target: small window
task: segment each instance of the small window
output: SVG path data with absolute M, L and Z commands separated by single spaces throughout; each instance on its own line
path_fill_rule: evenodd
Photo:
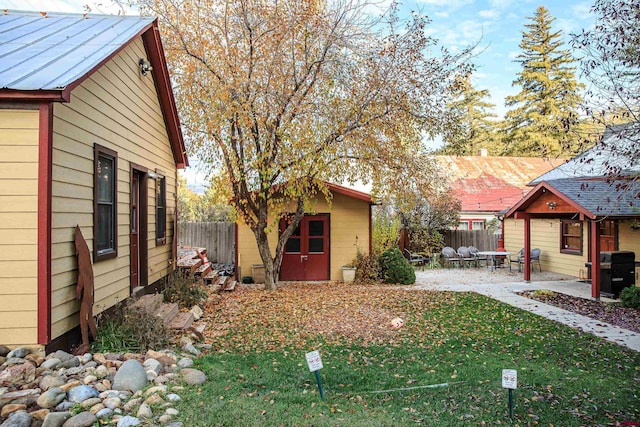
M 485 228 L 485 222 L 482 220 L 474 220 L 472 223 L 472 230 L 484 230 Z
M 469 222 L 467 221 L 460 221 L 457 228 L 459 230 L 469 230 Z
M 161 245 L 166 244 L 166 180 L 164 176 L 158 175 L 156 182 L 156 244 Z
M 300 253 L 301 251 L 300 225 L 294 231 L 287 241 L 285 245 L 285 253 Z M 286 222 L 281 225 L 281 232 L 284 231 L 284 227 L 286 226 Z
M 560 252 L 569 254 L 582 255 L 582 245 L 583 237 L 582 239 L 583 225 L 581 221 L 561 221 L 561 243 Z
M 94 255 L 94 262 L 117 257 L 117 153 L 105 147 L 95 144 L 94 149 L 94 235 L 93 243 Z

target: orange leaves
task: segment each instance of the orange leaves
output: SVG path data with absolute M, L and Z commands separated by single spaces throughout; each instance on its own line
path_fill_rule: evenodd
M 289 348 L 306 348 L 316 342 L 369 345 L 380 344 L 393 346 L 408 342 L 422 342 L 424 337 L 437 333 L 425 318 L 417 317 L 409 307 L 420 307 L 419 312 L 428 312 L 431 308 L 449 303 L 447 295 L 424 292 L 409 292 L 399 288 L 333 284 L 289 284 L 272 292 L 261 291 L 249 286 L 237 287 L 237 292 L 223 296 L 222 302 L 214 307 L 209 321 L 213 323 L 209 337 L 215 347 L 232 351 L 271 351 Z M 399 330 L 391 327 L 391 319 L 400 315 L 405 321 L 405 327 Z M 223 324 L 228 325 L 227 334 L 221 337 L 216 332 Z

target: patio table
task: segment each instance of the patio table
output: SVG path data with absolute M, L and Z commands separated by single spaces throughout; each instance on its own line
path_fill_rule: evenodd
M 491 263 L 487 262 L 487 267 L 492 271 L 494 271 L 496 267 L 495 261 L 495 257 L 498 256 L 509 256 L 510 254 L 509 252 L 495 251 L 480 251 L 476 253 L 476 255 L 487 256 L 487 260 Z

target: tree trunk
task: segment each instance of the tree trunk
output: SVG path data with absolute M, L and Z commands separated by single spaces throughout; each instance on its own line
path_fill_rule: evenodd
M 270 247 L 266 231 L 266 220 L 258 224 L 257 228 L 254 232 L 260 255 L 264 265 L 265 273 L 265 290 L 275 290 L 281 268 L 283 255 L 286 242 L 293 232 L 298 226 L 301 220 L 304 215 L 303 202 L 302 198 L 298 198 L 296 212 L 290 217 L 290 221 L 285 230 L 279 234 L 278 242 L 276 247 L 275 256 L 272 258 Z

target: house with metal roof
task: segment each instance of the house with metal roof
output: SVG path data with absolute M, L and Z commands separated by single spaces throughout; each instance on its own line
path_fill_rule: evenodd
M 611 280 L 612 270 L 604 273 L 601 269 L 601 253 L 627 251 L 635 253 L 633 264 L 619 280 L 635 280 L 638 275 L 637 262 L 640 258 L 640 183 L 637 178 L 639 170 L 636 153 L 640 150 L 640 128 L 637 123 L 607 129 L 602 138 L 594 147 L 532 181 L 533 189 L 521 200 L 511 208 L 505 216 L 505 248 L 513 254 L 523 247 L 526 253 L 536 247 L 542 249 L 541 264 L 543 269 L 566 274 L 591 281 L 593 298 L 600 298 L 603 275 Z M 527 261 L 524 270 L 524 281 L 530 280 L 530 269 Z
M 188 161 L 157 23 L 154 18 L 76 14 L 53 14 L 5 11 L 0 17 L 0 344 L 39 346 L 48 349 L 69 348 L 78 342 L 80 302 L 75 299 L 79 272 L 74 239 L 77 225 L 88 247 L 94 279 L 93 314 L 97 314 L 162 280 L 172 269 L 177 182 L 177 169 L 188 165 Z
M 529 191 L 528 183 L 535 178 L 562 164 L 566 159 L 553 159 L 526 157 L 505 157 L 487 156 L 485 149 L 477 156 L 435 156 L 437 163 L 443 170 L 443 175 L 447 177 L 453 194 L 461 201 L 460 219 L 456 229 L 463 230 L 482 230 L 487 228 L 487 223 L 511 207 L 524 197 Z

